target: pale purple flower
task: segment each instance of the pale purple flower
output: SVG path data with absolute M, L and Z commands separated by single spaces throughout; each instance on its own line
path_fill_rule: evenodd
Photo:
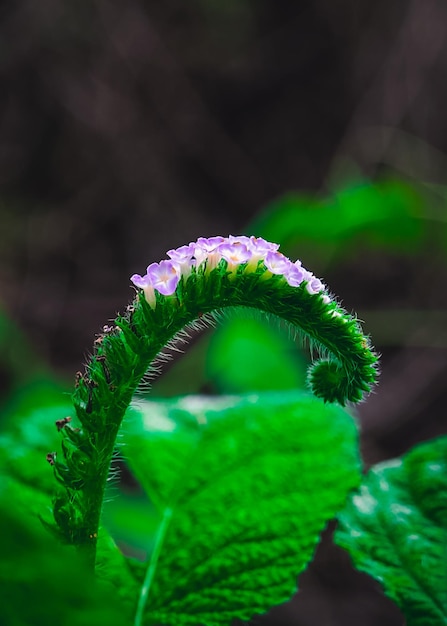
M 307 291 L 311 294 L 315 294 L 320 292 L 324 290 L 324 286 L 320 279 L 317 278 L 311 274 L 311 279 L 305 279 L 309 281 L 308 282 L 306 286 Z
M 195 244 L 195 252 L 194 254 L 198 265 L 206 261 L 206 271 L 208 272 L 216 267 L 221 258 L 219 251 L 219 246 L 227 240 L 221 236 L 216 236 L 214 237 L 206 238 L 200 237 Z
M 219 246 L 218 250 L 222 258 L 226 260 L 230 267 L 244 263 L 245 263 L 250 259 L 252 254 L 250 250 L 244 244 L 237 241 L 234 241 L 230 243 L 224 243 Z
M 242 235 L 238 236 L 229 235 L 226 241 L 227 243 L 234 244 L 241 244 L 245 245 L 248 249 L 251 249 L 252 245 L 251 238 L 247 236 Z
M 313 273 L 309 271 L 300 265 L 301 269 L 303 272 L 303 281 L 310 282 L 314 277 Z
M 180 264 L 187 263 L 191 260 L 194 255 L 195 250 L 195 246 L 192 242 L 188 245 L 184 245 L 176 249 L 172 249 L 167 252 L 167 254 L 173 262 Z
M 164 260 L 159 263 L 153 263 L 147 267 L 147 274 L 149 277 L 154 288 L 161 294 L 166 296 L 174 294 L 180 278 L 181 274 L 179 266 L 172 261 Z
M 220 236 L 216 236 L 214 237 L 206 238 L 202 237 L 198 238 L 195 245 L 208 252 L 215 250 L 218 246 L 226 241 L 224 237 Z
M 295 263 L 291 263 L 288 269 L 284 275 L 289 285 L 293 287 L 297 287 L 303 282 L 304 278 L 304 272 L 303 268 Z
M 156 301 L 154 289 L 151 279 L 148 275 L 142 276 L 138 274 L 134 274 L 131 278 L 131 280 L 135 286 L 143 290 L 146 299 L 149 304 L 153 307 L 155 307 Z
M 133 274 L 130 279 L 137 288 L 143 289 L 149 284 L 151 284 L 150 279 L 147 275 L 143 276 L 142 276 L 138 274 Z
M 266 254 L 264 259 L 264 263 L 267 268 L 271 273 L 276 274 L 287 274 L 291 269 L 292 262 L 284 255 L 282 253 L 275 251 L 271 251 Z
M 207 238 L 201 237 L 195 242 L 168 251 L 169 260 L 164 260 L 159 263 L 153 263 L 148 267 L 145 277 L 135 274 L 130 278 L 134 285 L 143 290 L 148 302 L 154 307 L 156 302 L 154 289 L 161 294 L 167 296 L 174 294 L 181 277 L 188 278 L 192 266 L 203 266 L 206 275 L 216 267 L 222 259 L 228 263 L 228 268 L 232 273 L 239 265 L 244 265 L 244 272 L 250 272 L 255 271 L 261 261 L 267 270 L 263 277 L 267 279 L 271 274 L 283 276 L 284 280 L 292 287 L 297 287 L 305 281 L 307 291 L 311 294 L 320 294 L 323 300 L 328 305 L 331 301 L 330 297 L 324 293 L 325 287 L 323 283 L 310 272 L 303 268 L 300 260 L 293 263 L 284 255 L 278 251 L 279 245 L 267 241 L 261 237 L 236 236 L 230 235 L 226 238 L 219 236 Z
M 269 252 L 276 252 L 279 248 L 279 244 L 273 243 L 267 241 L 261 237 L 257 237 L 251 236 L 250 241 L 252 251 L 259 255 L 264 256 Z
M 196 265 L 199 266 L 202 262 L 206 261 L 211 253 L 204 248 L 196 244 L 194 253 L 194 257 L 196 261 Z
M 182 275 L 186 276 L 190 275 L 191 267 L 196 264 L 196 259 L 194 258 L 195 252 L 195 243 L 190 243 L 189 245 L 185 245 L 178 248 L 169 250 L 167 254 L 173 262 L 177 264 L 179 268 Z

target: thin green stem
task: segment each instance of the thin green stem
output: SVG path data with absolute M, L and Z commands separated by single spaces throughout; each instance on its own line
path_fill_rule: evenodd
M 134 622 L 134 626 L 142 626 L 144 614 L 151 588 L 155 575 L 158 562 L 162 547 L 171 518 L 172 518 L 173 510 L 167 507 L 164 512 L 155 540 L 154 548 L 152 552 L 144 581 L 142 587 L 138 603 Z

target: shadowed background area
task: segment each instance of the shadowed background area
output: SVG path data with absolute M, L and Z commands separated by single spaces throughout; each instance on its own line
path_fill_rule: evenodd
M 447 431 L 444 409 L 447 366 L 446 297 L 447 259 L 446 160 L 447 142 L 447 8 L 441 0 L 360 3 L 353 0 L 294 2 L 283 0 L 208 0 L 144 2 L 4 1 L 0 15 L 0 306 L 25 334 L 38 358 L 70 383 L 102 326 L 133 297 L 128 276 L 165 257 L 165 251 L 202 236 L 253 233 L 280 242 L 283 250 L 323 278 L 348 310 L 356 310 L 382 356 L 381 388 L 359 410 L 366 464 L 401 454 L 416 443 Z M 316 560 L 302 580 L 303 592 L 292 602 L 253 624 L 401 624 L 403 619 L 369 579 L 351 571 L 347 557 L 324 540 Z M 5 325 L 0 380 L 5 394 L 25 379 L 33 361 L 20 357 L 15 336 Z M 165 392 L 220 391 L 206 373 L 197 377 L 195 389 L 165 386 Z

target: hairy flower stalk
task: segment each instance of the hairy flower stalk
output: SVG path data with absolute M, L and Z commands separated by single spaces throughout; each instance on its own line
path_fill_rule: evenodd
M 200 238 L 195 242 L 167 252 L 168 259 L 149 265 L 145 275 L 133 275 L 131 280 L 137 289 L 136 297 L 123 316 L 116 318 L 114 326 L 106 326 L 95 342 L 93 352 L 82 374 L 78 374 L 72 401 L 81 427 L 74 427 L 68 422 L 60 429 L 63 437 L 61 459 L 53 454 L 52 461 L 56 477 L 66 487 L 54 500 L 54 518 L 64 540 L 83 549 L 93 566 L 104 491 L 118 432 L 125 412 L 140 381 L 162 350 L 168 347 L 177 334 L 200 321 L 209 321 L 224 308 L 241 306 L 255 308 L 285 320 L 298 332 L 303 333 L 322 356 L 309 368 L 308 383 L 314 394 L 325 401 L 338 403 L 357 402 L 375 385 L 377 374 L 377 359 L 357 320 L 340 307 L 327 291 L 323 283 L 298 262 L 294 263 L 278 251 L 279 246 L 259 237 L 222 237 Z

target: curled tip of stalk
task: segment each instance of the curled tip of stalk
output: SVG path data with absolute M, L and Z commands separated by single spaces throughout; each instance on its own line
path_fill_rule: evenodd
M 95 341 L 93 352 L 83 373 L 77 373 L 73 402 L 80 428 L 74 428 L 67 422 L 59 424 L 63 438 L 62 459 L 52 458 L 56 478 L 65 486 L 65 493 L 57 497 L 54 508 L 55 520 L 67 542 L 89 548 L 94 553 L 105 486 L 118 431 L 125 412 L 140 381 L 153 362 L 178 334 L 200 321 L 212 319 L 227 307 L 251 307 L 281 318 L 310 340 L 323 356 L 309 367 L 308 382 L 314 394 L 328 402 L 359 402 L 376 384 L 378 359 L 357 320 L 343 309 L 331 295 L 321 280 L 305 269 L 299 261 L 293 262 L 278 251 L 279 246 L 259 237 L 223 237 L 199 238 L 196 242 L 168 251 L 168 259 L 149 265 L 145 275 L 134 274 L 131 279 L 137 290 L 136 298 L 123 315 L 118 317 L 113 326 L 107 326 Z
M 320 360 L 310 365 L 308 373 L 308 382 L 313 392 L 317 397 L 321 398 L 326 402 L 337 403 L 344 405 L 348 402 L 357 403 L 361 401 L 365 392 L 369 391 L 375 380 L 375 376 L 373 371 L 371 371 L 367 380 L 366 376 L 363 384 L 352 384 L 348 374 L 341 365 L 335 362 L 326 360 Z

